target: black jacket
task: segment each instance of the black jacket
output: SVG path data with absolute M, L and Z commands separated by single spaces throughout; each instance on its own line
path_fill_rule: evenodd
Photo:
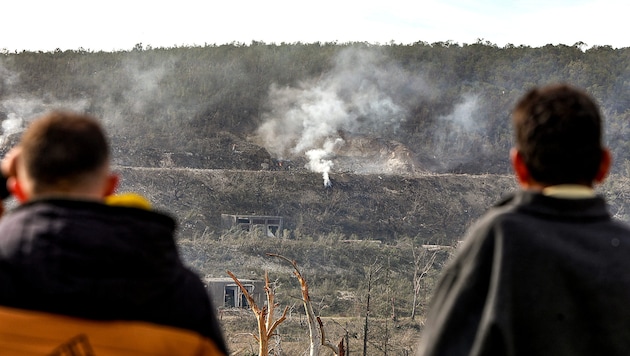
M 94 202 L 50 199 L 36 201 L 20 206 L 0 220 L 0 305 L 49 312 L 99 320 L 137 320 L 192 330 L 210 338 L 225 351 L 226 347 L 207 292 L 197 275 L 185 267 L 180 260 L 173 236 L 176 222 L 168 216 L 136 208 L 116 207 Z
M 520 192 L 493 209 L 473 227 L 451 264 L 444 272 L 433 299 L 426 328 L 423 333 L 419 355 L 555 355 L 630 355 L 630 230 L 624 225 L 611 219 L 602 198 L 576 199 L 558 199 L 531 192 Z

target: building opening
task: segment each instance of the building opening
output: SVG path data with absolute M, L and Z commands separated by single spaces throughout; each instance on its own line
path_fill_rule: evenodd
M 265 216 L 243 215 L 237 215 L 221 214 L 223 228 L 229 229 L 237 227 L 245 231 L 253 231 L 254 229 L 261 228 L 265 236 L 270 237 L 279 237 L 283 227 L 283 218 L 278 216 Z

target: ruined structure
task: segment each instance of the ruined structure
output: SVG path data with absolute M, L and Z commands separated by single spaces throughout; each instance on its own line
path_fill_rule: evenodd
M 204 283 L 211 296 L 214 307 L 221 308 L 249 308 L 247 300 L 237 284 L 230 278 L 204 278 Z M 266 299 L 264 288 L 264 282 L 259 280 L 248 280 L 244 279 L 240 281 L 245 287 L 257 304 L 261 306 L 265 305 Z
M 283 217 L 279 216 L 268 216 L 246 215 L 237 215 L 221 214 L 222 225 L 224 229 L 238 228 L 247 231 L 253 231 L 258 228 L 261 229 L 265 236 L 272 237 L 279 237 L 283 228 Z

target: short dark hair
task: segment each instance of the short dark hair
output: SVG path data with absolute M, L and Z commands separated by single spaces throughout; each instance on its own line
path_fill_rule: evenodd
M 102 167 L 109 160 L 109 146 L 102 127 L 96 119 L 90 116 L 71 112 L 59 111 L 53 111 L 34 121 L 23 134 L 20 144 L 21 150 L 21 157 L 27 173 L 33 180 L 36 186 L 43 187 L 54 186 L 62 182 L 72 183 L 79 180 L 86 174 L 93 173 Z
M 603 148 L 602 143 L 602 117 L 597 103 L 584 91 L 566 84 L 557 84 L 529 90 L 514 107 L 513 117 L 516 145 L 531 176 L 536 181 L 547 185 L 564 184 L 591 184 L 596 176 L 601 162 Z

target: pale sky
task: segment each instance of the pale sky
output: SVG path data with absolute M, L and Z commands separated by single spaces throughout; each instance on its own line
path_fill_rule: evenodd
M 104 1 L 54 0 L 3 0 L 0 6 L 0 50 L 17 51 L 46 51 L 84 48 L 97 51 L 129 50 L 137 43 L 154 47 L 167 47 L 259 41 L 267 43 L 322 42 L 340 42 L 359 41 L 377 44 L 450 41 L 461 44 L 474 43 L 479 39 L 503 46 L 509 43 L 536 47 L 561 44 L 572 45 L 581 41 L 589 47 L 595 45 L 609 45 L 615 48 L 630 47 L 630 29 L 626 26 L 630 12 L 630 2 L 623 0 L 442 0 L 411 0 L 365 1 L 323 0 L 314 1 L 284 0 L 224 0 L 218 1 L 114 0 Z

